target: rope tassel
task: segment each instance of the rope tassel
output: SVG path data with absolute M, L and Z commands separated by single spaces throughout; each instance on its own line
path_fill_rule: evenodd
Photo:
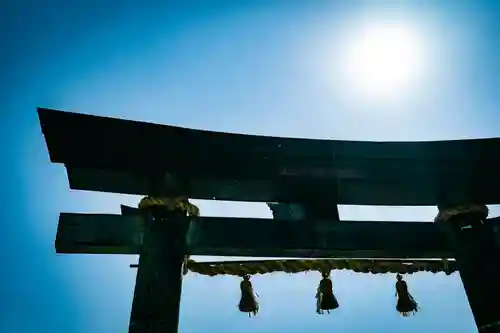
M 191 260 L 189 255 L 185 255 L 182 267 L 182 274 L 186 276 L 189 271 L 189 264 Z
M 240 301 L 238 307 L 241 312 L 248 313 L 248 317 L 256 316 L 259 310 L 259 306 L 255 296 L 259 296 L 254 292 L 252 284 L 250 281 L 250 275 L 244 275 L 242 280 L 240 284 L 241 296 Z
M 339 307 L 338 301 L 337 300 L 333 293 L 333 287 L 331 279 L 329 277 L 330 271 L 322 273 L 322 278 L 317 289 L 316 296 L 316 312 L 319 314 L 324 314 L 324 312 L 330 313 L 330 310 L 333 310 Z
M 397 274 L 396 291 L 396 297 L 398 298 L 396 308 L 399 313 L 404 317 L 408 317 L 410 314 L 414 314 L 419 311 L 418 303 L 414 300 L 413 296 L 409 293 L 407 283 L 405 282 L 400 274 Z

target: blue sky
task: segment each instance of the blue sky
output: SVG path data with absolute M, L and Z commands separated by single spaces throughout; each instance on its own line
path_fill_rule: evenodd
M 160 4 L 150 1 L 5 1 L 0 11 L 0 118 L 2 197 L 3 228 L 0 245 L 0 332 L 125 332 L 127 327 L 136 273 L 127 266 L 138 259 L 132 256 L 56 256 L 53 246 L 59 211 L 118 213 L 120 203 L 137 204 L 138 197 L 69 191 L 63 166 L 50 164 L 36 115 L 36 106 L 221 131 L 294 137 L 362 140 L 432 140 L 499 136 L 497 109 L 500 74 L 495 62 L 499 55 L 500 3 L 481 1 L 402 1 L 382 2 L 346 1 L 170 1 Z M 188 275 L 184 283 L 180 331 L 196 333 L 215 327 L 222 332 L 323 331 L 383 332 L 403 330 L 407 332 L 436 331 L 475 332 L 474 322 L 458 275 L 420 273 L 407 277 L 412 292 L 422 305 L 422 312 L 411 318 L 400 318 L 394 308 L 394 275 L 365 275 L 334 271 L 333 282 L 341 307 L 328 317 L 314 314 L 314 292 L 319 280 L 319 274 L 275 275 L 254 278 L 255 287 L 261 296 L 261 315 L 250 320 L 236 311 L 239 280 L 228 277 L 205 277 Z M 345 46 L 340 41 L 356 44 L 356 36 L 350 34 L 360 23 L 371 25 L 392 21 L 415 28 L 425 45 L 426 62 L 417 82 L 397 99 L 383 100 L 363 98 L 339 76 L 338 58 Z M 432 221 L 437 209 L 433 208 L 340 207 L 341 219 Z M 263 204 L 198 202 L 203 215 L 271 217 Z

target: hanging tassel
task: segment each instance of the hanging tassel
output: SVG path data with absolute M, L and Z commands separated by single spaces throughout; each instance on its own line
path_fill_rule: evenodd
M 409 315 L 414 314 L 419 311 L 418 303 L 414 300 L 413 296 L 409 293 L 407 283 L 403 280 L 402 276 L 398 273 L 396 277 L 397 278 L 396 287 L 396 291 L 397 303 L 396 308 L 399 313 L 404 317 L 408 317 Z
M 317 289 L 316 296 L 316 312 L 319 314 L 324 314 L 324 312 L 330 313 L 330 310 L 333 310 L 339 307 L 338 301 L 337 300 L 333 293 L 333 288 L 331 279 L 329 277 L 331 271 L 322 272 L 322 278 Z
M 449 275 L 453 272 L 451 270 L 450 272 L 449 262 L 448 258 L 444 257 L 446 258 L 443 258 L 443 269 L 446 275 Z
M 250 281 L 250 275 L 244 275 L 242 280 L 240 284 L 241 294 L 241 298 L 238 307 L 241 312 L 248 313 L 248 317 L 256 316 L 259 310 L 259 306 L 255 296 L 259 296 L 255 293 L 254 293 L 252 284 Z
M 185 254 L 183 263 L 182 267 L 182 271 L 183 275 L 187 275 L 187 274 L 189 270 L 189 265 L 188 267 L 190 256 Z

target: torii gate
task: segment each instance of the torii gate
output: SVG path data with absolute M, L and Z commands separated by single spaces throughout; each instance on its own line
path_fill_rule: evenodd
M 494 229 L 495 221 L 486 220 L 485 204 L 500 204 L 500 173 L 495 169 L 499 161 L 500 139 L 394 143 L 289 139 L 210 132 L 85 115 L 39 108 L 38 113 L 52 162 L 65 164 L 71 189 L 145 195 L 162 186 L 167 171 L 181 190 L 190 198 L 201 199 L 296 203 L 306 212 L 301 219 L 275 219 L 197 218 L 188 223 L 187 218 L 178 218 L 162 224 L 146 221 L 144 240 L 140 241 L 140 226 L 144 221 L 141 215 L 61 214 L 56 241 L 57 253 L 140 254 L 129 332 L 177 332 L 184 255 L 323 258 L 327 257 L 364 258 L 455 258 L 479 332 L 499 332 L 500 267 L 495 264 L 499 254 Z M 418 222 L 374 222 L 338 221 L 337 204 L 366 205 L 437 205 L 441 214 L 437 224 Z

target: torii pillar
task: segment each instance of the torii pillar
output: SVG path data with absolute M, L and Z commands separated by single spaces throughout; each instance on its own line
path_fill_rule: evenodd
M 455 257 L 460 274 L 479 333 L 500 333 L 500 265 L 498 261 L 500 257 L 500 251 L 492 224 L 486 220 L 488 209 L 483 205 L 471 205 L 452 208 L 444 207 L 438 207 L 440 213 L 436 220 L 446 233 L 455 253 Z
M 178 212 L 173 212 L 160 218 L 156 218 L 150 213 L 144 215 L 144 232 L 140 252 L 139 262 L 129 327 L 129 333 L 177 333 L 178 329 L 180 304 L 182 285 L 182 267 L 186 251 L 186 237 L 189 226 L 189 218 Z M 151 181 L 151 194 L 167 193 L 174 188 L 168 187 L 164 177 L 154 176 Z
M 179 320 L 179 313 L 182 283 L 182 268 L 185 252 L 186 235 L 189 224 L 186 217 L 174 215 L 167 219 L 158 220 L 149 215 L 145 219 L 145 229 L 143 243 L 141 248 L 129 328 L 129 333 L 177 333 Z

